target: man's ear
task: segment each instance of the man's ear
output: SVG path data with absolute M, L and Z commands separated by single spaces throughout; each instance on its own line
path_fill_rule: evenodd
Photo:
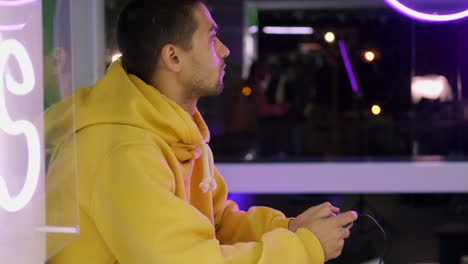
M 161 51 L 161 59 L 165 67 L 170 70 L 175 72 L 179 72 L 181 69 L 181 67 L 180 54 L 177 54 L 181 51 L 175 45 L 171 44 L 167 44 L 165 45 L 164 45 Z

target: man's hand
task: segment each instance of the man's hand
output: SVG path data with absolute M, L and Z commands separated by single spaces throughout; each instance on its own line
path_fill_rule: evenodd
M 303 227 L 314 220 L 326 218 L 330 216 L 333 216 L 341 210 L 328 202 L 326 202 L 319 205 L 310 208 L 295 218 L 290 221 L 288 229 L 293 232 L 294 232 L 299 228 Z
M 299 228 L 308 228 L 318 238 L 322 245 L 325 256 L 325 261 L 336 258 L 341 254 L 344 244 L 344 239 L 348 238 L 350 234 L 349 228 L 344 228 L 342 227 L 356 220 L 357 216 L 356 212 L 351 211 L 338 215 L 334 214 L 339 212 L 339 209 L 333 206 L 329 202 L 318 206 L 309 208 L 309 209 L 295 219 L 291 220 L 289 227 L 290 230 L 294 232 Z

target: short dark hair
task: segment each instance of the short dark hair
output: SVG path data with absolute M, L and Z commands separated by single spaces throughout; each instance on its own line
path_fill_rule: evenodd
M 117 25 L 117 40 L 120 51 L 122 54 L 122 63 L 127 72 L 135 75 L 147 83 L 149 83 L 156 66 L 156 62 L 160 55 L 162 47 L 167 44 L 174 44 L 186 50 L 191 50 L 192 46 L 192 37 L 198 26 L 194 17 L 193 11 L 196 4 L 202 2 L 201 0 L 132 0 L 123 10 L 119 17 Z

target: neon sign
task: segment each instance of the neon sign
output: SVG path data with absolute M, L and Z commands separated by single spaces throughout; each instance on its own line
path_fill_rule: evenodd
M 25 182 L 19 194 L 13 196 L 9 193 L 7 184 L 3 175 L 0 175 L 0 207 L 10 212 L 17 212 L 24 208 L 32 199 L 38 184 L 40 173 L 40 160 L 41 156 L 40 141 L 39 135 L 37 130 L 31 122 L 24 120 L 15 121 L 11 120 L 6 104 L 6 99 L 5 94 L 6 90 L 15 95 L 25 95 L 31 93 L 35 86 L 35 80 L 33 66 L 30 57 L 25 48 L 19 41 L 13 39 L 9 39 L 0 43 L 0 130 L 5 132 L 9 135 L 16 136 L 24 134 L 26 138 L 28 150 L 28 154 L 27 173 Z M 16 81 L 6 70 L 7 63 L 10 56 L 16 59 L 23 77 L 22 83 Z
M 11 0 L 7 1 L 3 0 L 4 1 L 0 1 L 0 5 L 3 6 L 18 6 L 30 4 L 35 2 L 38 0 Z
M 0 25 L 0 31 L 15 31 L 22 30 L 24 28 L 25 24 L 14 24 L 12 25 Z
M 293 35 L 297 34 L 302 35 L 309 35 L 314 33 L 314 29 L 311 27 L 283 27 L 267 26 L 263 28 L 263 32 L 266 34 L 270 34 Z
M 457 20 L 462 19 L 468 17 L 468 9 L 457 13 L 447 14 L 441 15 L 443 14 L 430 14 L 417 11 L 406 6 L 397 0 L 385 0 L 391 7 L 395 9 L 399 12 L 403 14 L 419 20 L 435 22 L 444 22 Z
M 341 52 L 346 71 L 348 75 L 348 77 L 350 81 L 351 87 L 354 92 L 358 92 L 360 90 L 359 89 L 355 75 L 353 71 L 347 50 L 344 41 L 339 41 L 338 43 L 340 51 Z

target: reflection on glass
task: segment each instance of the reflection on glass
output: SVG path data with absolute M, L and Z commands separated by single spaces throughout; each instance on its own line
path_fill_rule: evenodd
M 47 154 L 46 199 L 46 225 L 39 230 L 47 233 L 47 257 L 49 258 L 55 254 L 76 238 L 79 231 L 79 217 L 77 193 L 76 148 L 73 130 L 75 117 L 73 99 L 69 97 L 72 93 L 72 74 L 70 4 L 70 0 L 56 0 L 52 1 L 44 1 L 43 9 L 44 17 L 43 21 L 44 29 L 44 100 L 45 118 L 45 146 Z M 65 142 L 69 142 L 66 147 L 73 154 L 68 160 L 60 162 L 51 155 Z M 64 99 L 69 102 L 68 107 L 57 111 L 51 111 L 50 107 Z
M 468 56 L 466 52 L 468 21 L 463 20 L 446 23 L 429 23 L 413 19 L 385 6 L 378 7 L 347 9 L 267 9 L 258 11 L 259 28 L 278 25 L 289 28 L 313 27 L 313 33 L 308 35 L 289 35 L 287 31 L 270 34 L 259 33 L 251 36 L 258 42 L 256 58 L 258 63 L 265 65 L 264 77 L 259 86 L 269 105 L 284 104 L 290 107 L 284 114 L 265 120 L 257 110 L 253 129 L 245 127 L 245 131 L 254 131 L 255 137 L 244 138 L 242 131 L 236 134 L 222 134 L 212 139 L 220 147 L 216 151 L 218 160 L 245 160 L 246 154 L 256 151 L 256 160 L 318 160 L 329 159 L 338 160 L 361 159 L 371 156 L 378 159 L 405 160 L 421 156 L 444 156 L 448 159 L 460 159 L 468 154 L 468 142 L 461 136 L 468 126 L 466 116 L 466 98 L 468 90 L 465 79 L 468 74 L 466 63 Z M 442 4 L 433 6 L 442 14 L 462 9 L 463 5 Z M 224 138 L 230 138 L 229 142 L 238 140 L 245 146 L 242 151 L 223 145 Z M 237 103 L 258 105 L 254 92 L 252 98 L 238 98 Z M 426 12 L 428 7 L 411 5 L 411 8 Z M 241 118 L 227 120 L 227 122 L 240 122 Z M 238 113 L 235 106 L 232 111 Z

